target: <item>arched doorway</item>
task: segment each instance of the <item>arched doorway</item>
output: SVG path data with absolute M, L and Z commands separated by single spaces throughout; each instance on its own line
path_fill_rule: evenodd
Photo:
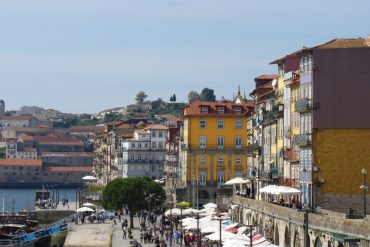
M 344 246 L 340 241 L 338 244 L 338 247 L 344 247 Z
M 210 197 L 210 195 L 208 191 L 204 190 L 200 190 L 198 195 L 199 199 L 209 199 Z
M 317 237 L 314 244 L 314 247 L 322 247 L 322 243 L 319 237 Z
M 299 233 L 296 231 L 295 230 L 294 237 L 294 247 L 301 247 L 301 242 L 299 237 Z
M 291 237 L 290 232 L 287 226 L 285 229 L 284 240 L 285 238 L 284 243 L 285 241 L 284 246 L 286 247 L 290 247 Z
M 275 224 L 274 235 L 274 244 L 279 246 L 279 229 L 278 224 Z

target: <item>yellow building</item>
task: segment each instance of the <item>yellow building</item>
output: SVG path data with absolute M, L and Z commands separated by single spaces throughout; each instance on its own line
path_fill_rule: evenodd
M 217 187 L 232 178 L 236 177 L 245 176 L 247 172 L 247 157 L 246 153 L 247 141 L 247 115 L 250 111 L 252 105 L 247 103 L 213 102 L 192 102 L 184 108 L 183 141 L 180 150 L 180 163 L 182 171 L 182 185 L 187 188 L 187 199 L 192 201 L 195 206 L 197 203 L 202 204 L 213 200 Z

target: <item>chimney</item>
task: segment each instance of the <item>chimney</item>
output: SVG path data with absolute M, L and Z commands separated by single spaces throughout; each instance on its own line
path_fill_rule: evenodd
M 366 38 L 365 39 L 364 44 L 369 47 L 370 47 L 370 35 Z

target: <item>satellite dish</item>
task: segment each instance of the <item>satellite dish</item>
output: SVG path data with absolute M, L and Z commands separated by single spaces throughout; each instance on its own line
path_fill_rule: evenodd
M 277 81 L 278 80 L 274 79 L 272 81 L 272 86 L 275 87 L 276 87 Z

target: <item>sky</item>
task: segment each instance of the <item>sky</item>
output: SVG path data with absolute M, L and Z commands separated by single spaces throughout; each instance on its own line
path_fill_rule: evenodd
M 206 87 L 214 89 L 216 97 L 232 98 L 239 84 L 247 95 L 253 90 L 255 77 L 263 74 L 276 73 L 277 67 L 268 63 L 304 46 L 319 45 L 335 38 L 356 38 L 370 36 L 370 1 L 366 0 L 319 0 L 303 1 L 287 0 L 283 1 L 269 0 L 103 0 L 64 0 L 60 1 L 40 0 L 0 0 L 0 98 L 6 102 L 6 110 L 15 110 L 24 105 L 56 109 L 68 113 L 96 113 L 105 109 L 134 103 L 137 92 L 144 90 L 151 101 L 160 98 L 167 101 L 175 93 L 178 101 L 186 102 L 188 92 L 194 90 L 199 92 Z

